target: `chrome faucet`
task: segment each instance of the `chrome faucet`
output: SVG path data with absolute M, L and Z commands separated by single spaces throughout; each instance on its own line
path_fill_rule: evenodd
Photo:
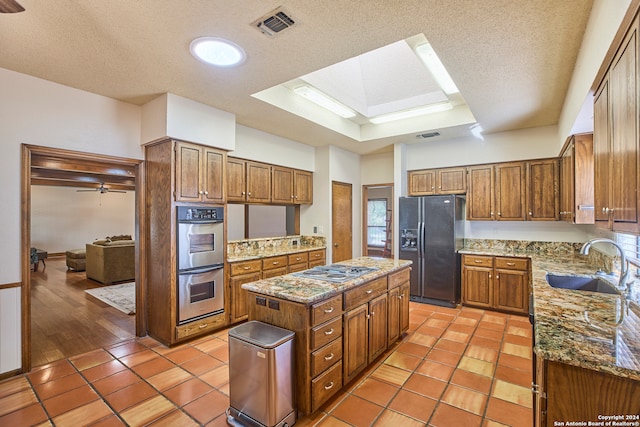
M 588 241 L 581 247 L 580 253 L 584 255 L 588 254 L 591 246 L 595 243 L 608 243 L 616 247 L 620 253 L 621 268 L 619 281 L 618 288 L 625 291 L 628 296 L 630 291 L 630 285 L 626 283 L 629 273 L 629 264 L 626 258 L 624 251 L 620 245 L 614 241 L 610 239 L 602 238 L 597 238 Z

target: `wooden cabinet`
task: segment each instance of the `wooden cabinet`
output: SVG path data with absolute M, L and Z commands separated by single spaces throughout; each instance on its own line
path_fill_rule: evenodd
M 560 208 L 559 219 L 573 224 L 594 224 L 594 164 L 593 133 L 571 135 L 568 139 L 561 153 L 560 168 Z
M 431 169 L 424 170 L 410 171 L 408 173 L 409 188 L 408 193 L 411 196 L 441 194 L 463 194 L 467 192 L 466 178 L 467 172 L 465 167 L 457 167 L 453 168 Z
M 175 200 L 181 202 L 200 202 L 221 203 L 225 201 L 224 183 L 226 159 L 226 152 L 209 147 L 180 141 L 175 141 Z
M 388 309 L 387 332 L 387 340 L 389 344 L 393 343 L 400 338 L 402 334 L 408 330 L 409 324 L 410 275 L 410 269 L 406 269 L 396 273 L 391 274 L 388 279 Z
M 567 364 L 543 359 L 538 357 L 536 365 L 536 381 L 532 386 L 535 412 L 534 417 L 536 426 L 548 427 L 557 426 L 559 420 L 574 420 L 588 422 L 602 422 L 602 415 L 618 415 L 622 417 L 619 422 L 637 423 L 640 404 L 640 382 L 627 378 Z
M 604 79 L 596 92 L 594 107 L 595 197 L 595 221 L 598 226 L 620 232 L 640 234 L 640 208 L 638 190 L 640 183 L 640 156 L 638 128 L 639 123 L 638 110 L 639 89 L 638 84 L 639 73 L 638 66 L 638 17 L 636 16 L 620 45 Z
M 287 273 L 288 260 L 286 255 L 281 255 L 283 256 L 278 256 L 266 258 L 262 260 L 262 278 L 264 279 L 283 275 Z
M 462 278 L 462 304 L 492 309 L 527 314 L 528 308 L 530 265 L 529 259 L 521 258 L 499 257 L 471 255 L 463 255 Z
M 525 210 L 526 190 L 526 163 L 521 162 L 499 164 L 495 165 L 495 220 L 516 221 L 524 221 L 526 218 Z
M 288 255 L 288 272 L 291 273 L 308 269 L 308 252 L 301 252 L 297 253 Z
M 559 183 L 559 160 L 555 158 L 531 161 L 527 162 L 527 177 L 526 181 L 527 185 L 527 196 L 526 219 L 530 221 L 554 221 L 559 219 L 559 204 L 560 200 Z
M 272 203 L 277 204 L 312 204 L 312 174 L 309 172 L 276 166 L 272 166 Z
M 247 304 L 247 292 L 241 287 L 243 284 L 261 280 L 262 260 L 251 260 L 242 262 L 230 263 L 230 276 L 229 280 L 230 300 L 230 312 L 229 319 L 230 323 L 235 323 L 246 319 L 248 311 Z
M 261 203 L 271 203 L 271 165 L 238 159 L 232 158 L 227 159 L 228 166 L 227 179 L 228 185 L 227 194 L 228 192 L 227 201 L 232 202 Z
M 468 188 L 466 204 L 467 219 L 472 220 L 487 221 L 495 219 L 494 210 L 495 189 L 494 178 L 493 165 L 481 165 L 479 166 L 473 166 L 468 168 Z
M 322 249 L 318 250 L 314 250 L 309 252 L 308 259 L 309 259 L 308 263 L 308 267 L 311 268 L 322 265 L 326 265 L 326 251 L 325 249 Z

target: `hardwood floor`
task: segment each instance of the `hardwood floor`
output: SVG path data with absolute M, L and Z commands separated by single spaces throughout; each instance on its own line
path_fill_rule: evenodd
M 85 272 L 68 271 L 64 256 L 48 258 L 44 269 L 40 266 L 37 272 L 31 272 L 31 326 L 32 366 L 35 367 L 97 349 L 107 347 L 135 337 L 135 315 L 127 315 L 85 293 L 83 290 L 100 287 L 100 283 L 86 278 Z

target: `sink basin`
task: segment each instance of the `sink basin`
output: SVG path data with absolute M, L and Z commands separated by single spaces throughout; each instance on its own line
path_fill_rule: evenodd
M 547 274 L 546 279 L 550 286 L 555 288 L 559 288 L 594 292 L 612 294 L 617 294 L 619 293 L 616 288 L 607 282 L 599 278 L 595 278 L 586 276 L 570 276 Z

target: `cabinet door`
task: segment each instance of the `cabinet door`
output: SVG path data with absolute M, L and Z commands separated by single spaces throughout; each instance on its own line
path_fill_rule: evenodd
M 253 162 L 246 162 L 247 201 L 251 202 L 266 203 L 271 202 L 271 167 L 270 165 Z
M 396 287 L 388 292 L 388 319 L 387 340 L 390 345 L 400 338 L 400 306 L 401 302 L 400 297 L 400 288 Z
M 559 219 L 559 194 L 558 190 L 559 170 L 559 165 L 558 158 L 527 162 L 527 220 L 540 221 L 554 221 Z
M 246 179 L 245 168 L 246 162 L 242 160 L 230 158 L 227 158 L 227 168 L 226 166 L 227 174 L 227 201 L 246 201 Z
M 609 83 L 611 130 L 612 167 L 610 174 L 612 181 L 613 221 L 613 230 L 617 231 L 634 233 L 640 230 L 638 220 L 638 140 L 638 67 L 637 20 L 632 29 L 623 42 L 619 56 L 614 62 L 610 71 Z
M 494 281 L 494 307 L 498 309 L 524 313 L 528 313 L 528 298 L 529 294 L 528 285 L 528 272 L 524 271 L 496 269 Z
M 271 199 L 272 203 L 290 204 L 294 203 L 293 169 L 272 166 L 272 182 Z
M 466 168 L 448 168 L 437 170 L 437 194 L 463 194 L 467 192 L 466 183 Z
M 204 193 L 204 201 L 215 203 L 222 203 L 225 201 L 224 186 L 224 180 L 225 172 L 224 168 L 226 155 L 223 151 L 214 150 L 205 148 L 203 150 L 204 163 L 202 169 L 203 173 L 202 178 Z
M 368 304 L 363 304 L 344 314 L 344 324 L 343 337 L 344 341 L 343 348 L 343 364 L 344 374 L 343 379 L 345 384 L 366 367 L 368 363 L 368 348 L 369 326 Z
M 495 198 L 496 220 L 507 220 L 512 221 L 516 220 L 525 221 L 526 171 L 526 162 L 517 162 L 515 163 L 507 163 L 495 165 Z
M 579 224 L 594 224 L 594 164 L 593 141 L 593 134 L 588 133 L 575 135 L 575 141 L 573 149 L 573 167 L 572 186 L 573 196 L 571 200 L 574 223 Z
M 562 154 L 560 162 L 560 212 L 559 219 L 566 222 L 573 223 L 574 219 L 574 172 L 574 160 L 575 138 L 573 138 Z
M 387 328 L 388 304 L 388 294 L 385 293 L 369 302 L 369 350 L 368 354 L 370 363 L 378 356 L 387 349 L 387 336 L 388 332 Z
M 294 170 L 294 196 L 295 198 L 294 203 L 299 204 L 313 204 L 313 176 L 311 172 L 296 170 Z
M 261 279 L 261 273 L 255 273 L 238 276 L 230 278 L 231 310 L 231 315 L 230 322 L 233 323 L 246 319 L 248 315 L 248 308 L 247 291 L 241 288 L 241 284 L 257 281 Z
M 431 195 L 436 193 L 436 177 L 435 170 L 420 170 L 418 171 L 410 171 L 408 174 L 409 187 L 408 192 L 409 195 Z
M 610 177 L 610 133 L 609 98 L 609 86 L 608 81 L 605 81 L 603 86 L 599 93 L 595 95 L 594 106 L 594 205 L 595 225 L 601 228 L 610 228 L 610 216 L 608 212 L 610 208 L 611 180 Z
M 484 165 L 481 166 L 468 167 L 468 176 L 467 209 L 467 220 L 494 220 L 494 178 L 493 165 Z
M 463 266 L 462 298 L 464 304 L 484 307 L 492 307 L 493 293 L 492 275 L 493 269 L 486 267 L 479 267 Z
M 410 284 L 411 283 L 407 282 L 400 286 L 400 296 L 399 294 L 400 302 L 400 333 L 402 334 L 409 330 L 409 312 L 410 304 L 409 306 L 410 298 Z
M 177 142 L 176 147 L 175 196 L 175 201 L 192 202 L 200 202 L 204 191 L 201 187 L 201 172 L 202 147 L 194 144 Z

